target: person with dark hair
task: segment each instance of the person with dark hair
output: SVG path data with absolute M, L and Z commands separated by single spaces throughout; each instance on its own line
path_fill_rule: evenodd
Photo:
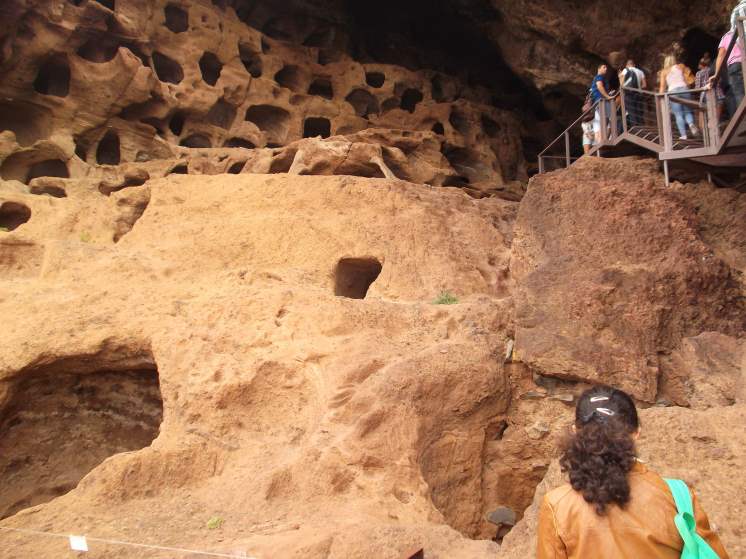
M 598 68 L 596 76 L 594 78 L 590 88 L 591 99 L 593 103 L 599 102 L 599 106 L 595 111 L 594 128 L 596 135 L 596 143 L 601 144 L 603 139 L 602 132 L 602 126 L 608 130 L 608 124 L 612 109 L 613 96 L 609 91 L 609 86 L 607 77 L 608 67 L 606 64 L 601 64 Z M 600 107 L 603 103 L 604 109 L 603 123 Z
M 640 424 L 634 401 L 626 392 L 605 386 L 598 386 L 583 393 L 577 404 L 573 434 L 564 442 L 560 464 L 571 482 L 548 493 L 541 504 L 539 516 L 537 559 L 582 559 L 617 558 L 680 559 L 684 544 L 673 519 L 677 516 L 677 505 L 668 483 L 638 460 L 635 442 L 640 434 Z M 690 493 L 697 534 L 723 559 L 728 559 L 728 555 L 693 493 Z

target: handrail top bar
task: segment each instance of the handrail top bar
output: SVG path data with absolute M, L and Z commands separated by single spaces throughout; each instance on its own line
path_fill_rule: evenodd
M 645 90 L 634 88 L 622 87 L 623 91 L 628 91 L 652 95 L 657 97 L 661 97 L 674 96 L 684 94 L 700 93 L 705 92 L 711 89 L 711 87 L 707 86 L 703 88 L 690 89 L 686 91 L 674 92 L 666 92 L 662 93 L 649 90 Z

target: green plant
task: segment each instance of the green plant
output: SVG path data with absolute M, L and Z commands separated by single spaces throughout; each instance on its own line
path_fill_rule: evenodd
M 212 516 L 208 521 L 206 525 L 208 529 L 212 530 L 220 528 L 223 524 L 224 523 L 224 519 L 222 517 L 218 516 Z
M 0 232 L 9 232 L 9 229 L 6 227 L 0 227 Z
M 458 299 L 452 294 L 448 291 L 442 291 L 438 296 L 433 303 L 437 305 L 452 305 L 458 303 Z
M 88 243 L 92 242 L 93 241 L 92 237 L 90 233 L 86 231 L 84 231 L 80 233 L 80 238 L 81 242 Z

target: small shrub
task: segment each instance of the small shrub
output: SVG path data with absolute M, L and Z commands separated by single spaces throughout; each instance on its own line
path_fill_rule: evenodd
M 452 305 L 458 303 L 458 299 L 454 295 L 447 291 L 442 291 L 438 296 L 433 303 L 437 305 Z
M 224 521 L 225 520 L 221 517 L 217 516 L 214 516 L 208 520 L 206 527 L 211 530 L 218 529 L 223 525 Z
M 86 231 L 84 231 L 80 233 L 80 238 L 81 242 L 87 243 L 91 243 L 93 241 L 92 237 L 90 233 Z
M 9 232 L 9 229 L 5 227 L 0 227 L 0 232 Z

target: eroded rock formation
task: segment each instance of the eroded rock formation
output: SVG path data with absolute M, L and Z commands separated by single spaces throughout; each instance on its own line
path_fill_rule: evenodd
M 0 356 L 0 474 L 1 527 L 23 527 L 262 557 L 402 559 L 424 547 L 426 558 L 530 557 L 533 511 L 499 549 L 488 513 L 502 506 L 521 513 L 558 476 L 550 466 L 571 417 L 573 400 L 589 382 L 612 382 L 633 392 L 645 409 L 643 453 L 662 473 L 692 480 L 736 557 L 743 528 L 736 498 L 719 500 L 742 464 L 743 441 L 726 435 L 742 416 L 746 367 L 744 194 L 703 184 L 666 188 L 654 164 L 643 160 L 582 160 L 569 171 L 534 178 L 527 190 L 524 146 L 534 138 L 544 90 L 557 82 L 520 72 L 500 28 L 551 36 L 520 2 L 494 6 L 473 2 L 435 4 L 428 20 L 447 12 L 455 30 L 470 38 L 449 57 L 419 29 L 406 34 L 407 10 L 384 22 L 368 8 L 337 2 L 252 3 L 236 1 L 14 0 L 0 4 L 0 38 L 0 314 L 6 319 Z M 4 533 L 1 557 L 59 557 L 67 543 Z M 99 556 L 147 557 L 150 551 L 104 547 L 91 550 Z M 495 83 L 473 77 L 495 61 Z M 469 52 L 489 52 L 498 58 L 464 56 Z

